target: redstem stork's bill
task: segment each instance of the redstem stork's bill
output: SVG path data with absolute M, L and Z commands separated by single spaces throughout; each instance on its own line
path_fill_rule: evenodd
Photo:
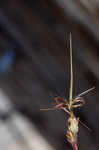
M 68 142 L 72 145 L 73 149 L 74 150 L 78 150 L 77 142 L 78 140 L 78 134 L 79 126 L 78 128 L 79 122 L 90 131 L 91 129 L 87 127 L 84 123 L 79 120 L 79 118 L 74 115 L 74 109 L 82 107 L 85 103 L 84 99 L 81 97 L 83 96 L 94 89 L 96 88 L 94 87 L 93 87 L 85 91 L 80 94 L 79 94 L 75 97 L 73 97 L 73 70 L 72 55 L 72 36 L 70 32 L 70 87 L 69 98 L 67 102 L 66 98 L 62 97 L 55 97 L 54 100 L 56 101 L 56 105 L 54 107 L 45 109 L 40 109 L 43 110 L 58 110 L 62 109 L 63 110 L 67 113 L 69 114 L 68 123 L 68 129 L 66 135 Z

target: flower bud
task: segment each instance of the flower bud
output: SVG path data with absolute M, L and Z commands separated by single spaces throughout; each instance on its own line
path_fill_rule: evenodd
M 77 118 L 73 115 L 74 116 L 70 116 L 70 118 L 68 120 L 68 128 L 66 136 L 67 136 L 67 140 L 71 143 L 73 147 L 76 146 L 77 147 L 77 140 L 78 128 L 79 118 Z M 78 148 L 76 148 L 76 149 L 77 149 Z

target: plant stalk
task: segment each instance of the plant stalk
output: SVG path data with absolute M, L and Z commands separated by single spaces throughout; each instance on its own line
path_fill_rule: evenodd
M 72 58 L 72 34 L 70 32 L 70 87 L 69 100 L 69 106 L 71 113 L 72 111 L 72 105 L 73 91 L 73 71 Z

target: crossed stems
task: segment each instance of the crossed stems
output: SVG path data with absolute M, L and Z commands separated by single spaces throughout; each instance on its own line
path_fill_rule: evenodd
M 70 105 L 68 101 L 63 97 L 55 97 L 54 100 L 56 101 L 56 105 L 54 107 L 45 109 L 39 109 L 44 111 L 51 110 L 58 110 L 62 109 L 63 110 L 69 114 L 70 114 Z M 85 91 L 73 98 L 72 103 L 72 108 L 78 108 L 82 107 L 85 103 L 84 99 L 81 97 L 86 94 L 96 88 L 94 87 L 91 88 Z
M 40 109 L 43 110 L 61 110 L 61 109 L 68 113 L 70 116 L 68 120 L 68 129 L 66 135 L 67 139 L 71 144 L 73 148 L 73 150 L 78 150 L 77 141 L 78 128 L 78 124 L 79 122 L 90 131 L 91 131 L 91 129 L 85 125 L 82 121 L 75 117 L 72 109 L 74 108 L 78 108 L 82 107 L 85 103 L 84 98 L 83 100 L 82 96 L 93 90 L 96 87 L 93 87 L 83 92 L 77 96 L 72 100 L 72 108 L 71 110 L 70 103 L 63 97 L 55 97 L 54 100 L 56 101 L 56 105 L 54 107 L 45 109 Z

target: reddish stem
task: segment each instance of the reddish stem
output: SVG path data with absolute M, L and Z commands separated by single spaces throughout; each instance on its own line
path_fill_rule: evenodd
M 76 143 L 72 143 L 73 150 L 78 150 L 77 144 Z

